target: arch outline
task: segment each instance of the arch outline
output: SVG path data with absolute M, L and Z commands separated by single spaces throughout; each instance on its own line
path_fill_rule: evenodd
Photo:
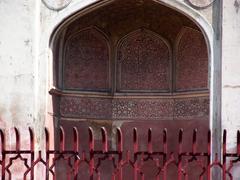
M 220 70 L 214 67 L 217 66 L 219 60 L 217 56 L 217 52 L 214 51 L 214 47 L 219 48 L 217 44 L 217 37 L 215 37 L 214 31 L 212 26 L 201 13 L 186 3 L 182 1 L 176 0 L 151 0 L 168 7 L 183 14 L 192 20 L 199 28 L 203 34 L 207 45 L 209 61 L 209 78 L 210 84 L 209 82 L 210 96 L 210 123 L 209 125 L 211 130 L 215 132 L 212 138 L 212 140 L 215 145 L 212 146 L 212 152 L 219 152 L 219 150 L 213 147 L 219 147 L 221 140 L 219 136 L 217 136 L 221 134 L 221 129 L 218 129 L 219 125 L 216 126 L 216 123 L 222 123 L 217 118 L 221 117 L 221 110 L 218 108 L 216 103 L 221 102 L 221 98 L 218 93 L 220 88 L 218 80 L 217 73 Z M 60 12 L 58 12 L 58 16 L 50 22 L 50 26 L 47 31 L 49 35 L 48 41 L 49 43 L 49 49 L 52 50 L 54 42 L 58 35 L 60 30 L 69 23 L 75 19 L 80 17 L 99 8 L 109 4 L 116 0 L 95 0 L 79 1 L 81 0 L 70 3 L 70 5 Z M 52 60 L 52 57 L 48 58 Z M 217 108 L 214 108 L 215 105 Z
M 115 70 L 116 68 L 115 75 L 116 87 L 113 88 L 115 88 L 117 93 L 124 92 L 125 92 L 125 90 L 121 90 L 120 84 L 119 84 L 121 81 L 119 75 L 120 77 L 121 70 L 118 69 L 122 67 L 119 67 L 118 61 L 119 51 L 124 42 L 129 38 L 131 39 L 133 37 L 138 34 L 142 32 L 144 32 L 148 34 L 161 40 L 168 50 L 168 59 L 169 65 L 168 70 L 169 68 L 169 75 L 168 83 L 169 85 L 168 90 L 160 90 L 153 93 L 165 94 L 169 94 L 172 93 L 172 70 L 173 72 L 172 65 L 173 55 L 172 53 L 173 51 L 169 41 L 168 40 L 157 33 L 149 29 L 145 28 L 138 28 L 128 33 L 119 39 L 117 43 L 115 55 Z M 146 90 L 142 92 L 146 92 L 150 90 Z M 128 90 L 126 92 L 130 91 L 132 90 Z M 132 91 L 135 92 L 135 90 Z M 137 91 L 136 93 L 138 93 Z

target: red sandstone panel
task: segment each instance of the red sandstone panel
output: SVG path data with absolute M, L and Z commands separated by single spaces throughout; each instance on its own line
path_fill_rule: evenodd
M 65 120 L 61 120 L 57 123 L 65 128 L 65 134 L 67 135 L 66 142 L 66 149 L 70 149 L 73 145 L 73 134 L 72 129 L 75 125 L 79 131 L 80 143 L 79 151 L 88 151 L 88 141 L 89 137 L 87 129 L 88 127 L 92 127 L 94 131 L 95 148 L 96 152 L 102 149 L 101 142 L 102 141 L 100 128 L 105 127 L 108 133 L 108 138 L 109 150 L 116 150 L 116 127 L 120 127 L 122 129 L 123 141 L 124 159 L 126 159 L 126 154 L 127 150 L 130 150 L 130 157 L 133 161 L 133 128 L 137 127 L 138 141 L 138 145 L 139 151 L 147 151 L 147 147 L 148 135 L 147 137 L 148 128 L 152 128 L 152 147 L 154 152 L 163 152 L 163 132 L 164 128 L 167 128 L 167 148 L 168 154 L 167 159 L 171 159 L 169 155 L 172 151 L 176 155 L 178 151 L 178 137 L 179 129 L 183 127 L 183 137 L 182 152 L 186 151 L 191 152 L 192 148 L 193 129 L 198 128 L 197 140 L 197 144 L 202 146 L 196 146 L 197 152 L 203 152 L 207 150 L 207 133 L 209 126 L 208 121 L 201 120 L 197 120 L 161 121 L 122 121 L 122 123 L 111 121 L 79 121 L 76 124 L 76 121 Z M 110 179 L 114 168 L 112 161 L 107 158 L 103 158 L 99 163 L 98 159 L 99 157 L 95 156 L 95 167 L 100 171 L 101 179 Z M 145 177 L 149 180 L 154 179 L 158 171 L 156 171 L 156 165 L 150 159 L 147 161 L 141 162 L 141 155 L 139 155 L 137 161 L 139 162 L 138 166 L 140 171 L 145 173 Z M 199 179 L 199 175 L 201 174 L 202 170 L 197 163 L 193 161 L 192 165 L 194 168 L 190 169 L 190 173 L 189 177 L 192 180 Z M 177 161 L 176 164 L 173 163 L 167 167 L 168 171 L 167 179 L 173 180 L 177 179 Z M 124 180 L 133 180 L 133 169 L 130 164 L 123 167 L 123 174 Z M 89 169 L 83 162 L 79 171 L 79 179 L 85 180 L 89 180 Z M 66 170 L 61 166 L 61 162 L 57 162 L 57 178 L 59 180 L 66 180 Z M 163 165 L 163 159 L 159 158 L 159 164 Z M 86 154 L 86 158 L 89 159 L 89 154 Z M 183 164 L 186 163 L 185 159 L 182 160 Z M 137 175 L 140 179 L 140 174 Z M 162 180 L 162 173 L 160 178 Z M 205 172 L 204 179 L 206 176 Z
M 114 99 L 113 103 L 112 116 L 113 119 L 133 119 L 138 120 L 143 119 L 141 120 L 158 119 L 167 119 L 172 120 L 173 118 L 173 99 L 141 99 L 125 98 L 119 99 L 121 98 L 117 99 Z
M 110 119 L 112 115 L 112 108 L 111 99 L 107 98 L 91 98 L 71 97 L 62 97 L 60 101 L 60 113 L 62 116 L 69 117 L 88 118 L 106 119 Z
M 174 102 L 174 119 L 181 119 L 185 120 L 190 119 L 195 119 L 202 118 L 206 120 L 208 120 L 209 114 L 209 97 L 196 97 L 194 98 L 175 99 Z
M 118 90 L 123 91 L 142 91 L 146 90 L 151 91 L 169 91 L 170 84 L 170 53 L 168 47 L 164 41 L 158 36 L 146 30 L 137 30 L 126 37 L 121 43 L 118 50 L 117 64 L 118 66 Z
M 193 120 L 201 119 L 208 120 L 209 114 L 209 97 L 199 97 L 168 99 L 156 99 L 146 98 L 142 99 L 134 98 L 98 98 L 76 97 L 62 97 L 60 103 L 60 112 L 63 117 L 85 118 L 94 119 L 110 119 L 123 120 L 127 119 L 136 120 L 179 120 L 183 119 L 184 120 L 189 119 Z
M 181 36 L 179 42 L 177 51 L 176 70 L 176 90 L 178 91 L 187 90 L 191 90 L 208 89 L 208 55 L 206 43 L 204 37 L 201 32 L 195 30 L 190 28 L 184 28 Z
M 64 70 L 63 76 L 64 80 L 64 87 L 68 89 L 95 90 L 106 90 L 110 88 L 109 79 L 109 50 L 108 46 L 107 41 L 103 35 L 97 30 L 93 28 L 89 28 L 78 33 L 74 35 L 69 39 L 67 44 L 65 53 Z

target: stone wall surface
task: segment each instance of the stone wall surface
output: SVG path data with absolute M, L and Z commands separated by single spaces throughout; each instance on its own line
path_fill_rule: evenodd
M 0 124 L 1 128 L 9 128 L 14 126 L 21 127 L 22 130 L 28 126 L 33 126 L 37 120 L 35 116 L 35 98 L 36 74 L 35 64 L 38 60 L 37 47 L 36 45 L 37 39 L 35 31 L 36 17 L 38 12 L 36 12 L 36 2 L 31 0 L 20 1 L 15 0 L 11 1 L 0 1 L 0 21 L 1 25 L 0 32 L 0 71 L 0 83 L 1 87 L 0 102 Z
M 43 128 L 46 124 L 51 131 L 52 117 L 52 98 L 48 91 L 54 86 L 53 81 L 53 73 L 51 51 L 49 47 L 50 39 L 55 27 L 67 17 L 79 10 L 97 1 L 94 0 L 35 0 L 0 0 L 0 21 L 1 25 L 0 32 L 0 83 L 1 87 L 0 104 L 0 126 L 7 129 L 13 126 L 21 127 L 22 135 L 23 147 L 28 145 L 27 141 L 28 137 L 27 130 L 28 125 L 36 129 L 36 149 L 41 149 L 43 142 Z M 7 136 L 8 146 L 14 145 L 15 140 L 14 136 Z M 208 11 L 203 10 L 208 18 L 211 18 Z M 175 1 L 180 5 L 183 1 Z M 164 21 L 171 24 L 166 18 Z M 21 179 L 21 177 L 13 177 L 17 179 Z
M 27 127 L 29 126 L 33 127 L 38 126 L 40 119 L 38 119 L 36 111 L 36 87 L 39 82 L 36 77 L 36 65 L 38 62 L 38 47 L 37 43 L 39 34 L 36 34 L 36 25 L 38 20 L 36 18 L 40 12 L 37 10 L 38 2 L 33 0 L 29 0 L 19 1 L 20 0 L 6 1 L 0 1 L 0 25 L 1 23 L 0 32 L 0 84 L 1 88 L 0 101 L 0 128 L 5 129 L 6 137 L 6 144 L 7 148 L 15 149 L 15 137 L 13 134 L 13 127 L 16 126 L 21 130 L 21 139 L 22 143 L 21 148 L 25 148 L 29 147 L 29 136 Z M 22 179 L 22 173 L 18 173 L 24 170 L 23 162 L 16 160 L 14 166 L 11 167 L 11 171 L 15 173 L 12 179 Z M 38 137 L 36 145 L 37 146 L 40 139 Z
M 53 67 L 51 48 L 49 48 L 49 43 L 55 27 L 66 18 L 77 11 L 97 1 L 94 0 L 67 0 L 63 1 L 49 0 L 42 1 L 38 0 L 10 0 L 0 0 L 0 21 L 1 25 L 0 32 L 0 83 L 1 87 L 0 102 L 0 127 L 8 129 L 13 126 L 18 126 L 24 131 L 27 126 L 37 127 L 36 139 L 37 150 L 43 143 L 42 139 L 44 138 L 40 129 L 46 126 L 53 129 L 52 120 L 52 96 L 47 92 L 54 86 Z M 222 55 L 215 57 L 213 50 L 210 55 L 212 59 L 210 81 L 211 81 L 210 90 L 212 94 L 216 92 L 212 83 L 214 79 L 213 72 L 219 72 L 221 69 L 215 68 L 213 61 L 222 61 L 222 80 L 219 77 L 219 82 L 221 86 L 222 93 L 211 95 L 210 100 L 210 116 L 218 117 L 219 112 L 213 107 L 215 98 L 222 96 L 221 115 L 222 120 L 219 124 L 230 131 L 228 143 L 233 151 L 235 147 L 235 141 L 231 140 L 240 125 L 239 121 L 240 91 L 239 85 L 240 83 L 239 63 L 240 49 L 240 19 L 239 10 L 240 4 L 239 0 L 222 0 L 223 4 L 223 20 L 222 25 L 223 29 L 222 40 Z M 219 28 L 212 23 L 213 15 L 213 11 L 222 11 L 218 8 L 212 9 L 210 0 L 191 0 L 187 1 L 179 0 L 162 0 L 161 2 L 175 7 L 188 14 L 207 30 L 205 35 L 209 35 L 209 50 L 216 49 L 214 42 L 219 36 L 212 36 L 212 29 L 208 27 Z M 28 137 L 25 131 L 22 137 L 23 142 Z M 12 137 L 8 137 L 10 144 L 16 140 Z M 164 20 L 172 25 L 172 21 Z
M 240 73 L 239 69 L 240 63 L 239 59 L 240 55 L 240 33 L 239 35 L 240 27 L 240 16 L 239 11 L 240 1 L 236 0 L 229 1 L 223 1 L 223 20 L 222 25 L 223 29 L 222 40 L 222 125 L 223 129 L 229 130 L 229 136 L 228 143 L 231 151 L 235 150 L 235 145 L 236 141 L 232 138 L 236 136 L 236 132 L 240 127 L 240 116 L 239 112 L 240 102 Z

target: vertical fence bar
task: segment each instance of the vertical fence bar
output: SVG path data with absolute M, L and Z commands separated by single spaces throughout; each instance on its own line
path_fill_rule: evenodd
M 102 140 L 102 149 L 103 153 L 107 153 L 108 151 L 108 145 L 107 132 L 105 128 L 103 127 L 101 128 Z
M 46 170 L 45 175 L 45 179 L 48 180 L 49 178 L 49 162 L 50 164 L 49 160 L 50 158 L 49 145 L 50 147 L 49 138 L 49 132 L 47 128 L 45 128 L 45 147 L 46 161 L 46 168 L 45 168 Z M 40 155 L 40 152 L 39 153 Z
M 194 129 L 193 132 L 193 137 L 192 148 L 192 152 L 194 155 L 197 151 L 197 129 Z
M 31 157 L 31 166 L 30 179 L 33 180 L 34 178 L 34 148 L 35 150 L 34 145 L 35 143 L 34 138 L 34 134 L 33 130 L 29 127 L 30 142 L 30 147 L 31 155 L 30 159 Z
M 223 132 L 223 150 L 222 154 L 223 166 L 223 177 L 222 175 L 223 179 L 224 180 L 226 180 L 226 168 L 227 170 L 226 165 L 226 146 L 227 136 L 227 132 L 225 129 Z
M 153 153 L 152 140 L 152 130 L 150 127 L 148 130 L 148 153 L 152 154 Z
M 208 156 L 207 161 L 207 180 L 211 180 L 211 130 L 209 130 L 208 133 L 208 139 L 207 137 L 208 145 L 208 155 L 207 158 Z
M 73 145 L 73 149 L 75 153 L 74 164 L 74 169 L 73 173 L 74 177 L 74 180 L 77 180 L 78 176 L 78 169 L 79 171 L 78 161 L 77 154 L 79 150 L 79 136 L 78 129 L 75 127 L 73 127 L 73 140 L 74 138 Z
M 2 162 L 1 162 L 2 164 L 2 168 L 1 170 L 2 178 L 0 179 L 5 180 L 5 171 L 6 161 L 5 146 L 5 135 L 2 129 L 0 129 L 1 146 L 1 150 L 0 148 L 2 157 Z
M 133 141 L 134 155 L 134 180 L 137 180 L 138 179 L 137 168 L 137 159 L 138 145 L 138 139 L 137 128 L 134 128 L 133 131 Z
M 167 142 L 167 130 L 166 127 L 163 131 L 163 154 L 164 152 L 163 159 L 163 166 L 164 164 L 164 167 L 167 162 L 167 155 L 168 151 Z M 165 167 L 163 171 L 163 180 L 167 180 L 167 167 Z
M 181 129 L 179 130 L 178 141 L 178 180 L 182 180 L 182 148 L 183 134 L 183 129 Z
M 240 156 L 240 131 L 238 129 L 237 134 L 237 155 Z
M 19 152 L 21 147 L 20 136 L 18 129 L 15 127 L 14 128 L 16 140 L 16 144 L 15 148 L 16 152 L 20 153 Z
M 89 168 L 90 176 L 90 180 L 93 180 L 94 176 L 94 138 L 93 131 L 91 127 L 88 128 L 89 136 L 89 143 L 90 163 L 89 167 L 90 169 Z
M 122 178 L 122 169 L 123 153 L 123 141 L 122 132 L 120 128 L 117 128 L 117 143 L 118 159 L 118 166 L 119 170 L 118 175 L 119 180 L 122 180 L 123 176 Z
M 65 151 L 65 132 L 62 126 L 60 126 L 60 152 L 63 153 L 61 152 Z
M 73 148 L 74 152 L 78 152 L 79 150 L 79 133 L 77 128 L 75 127 L 73 127 L 73 140 L 74 138 L 73 144 Z

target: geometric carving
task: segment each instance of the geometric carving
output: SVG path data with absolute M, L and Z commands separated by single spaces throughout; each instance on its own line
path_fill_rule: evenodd
M 72 36 L 67 42 L 65 50 L 64 69 L 64 73 L 63 77 L 64 81 L 64 87 L 67 89 L 90 90 L 101 90 L 105 91 L 109 89 L 110 84 L 109 75 L 109 48 L 108 43 L 104 35 L 94 28 L 88 28 Z
M 140 120 L 159 119 L 163 119 L 167 120 L 168 119 L 172 120 L 173 110 L 173 100 L 171 99 L 140 99 L 124 98 L 122 99 L 115 99 L 113 102 L 113 109 L 112 111 L 113 117 L 111 118 L 116 119 L 123 119 Z
M 206 96 L 202 97 L 176 98 L 169 98 L 165 99 L 157 98 L 144 98 L 146 99 L 138 98 L 120 98 L 114 99 L 99 97 L 94 98 L 82 97 L 62 97 L 60 104 L 60 110 L 61 116 L 71 118 L 103 119 L 124 120 L 170 120 L 185 119 L 183 120 L 192 119 L 190 120 L 199 119 L 203 119 L 208 120 L 209 114 L 209 98 Z
M 134 92 L 138 91 L 142 92 L 143 91 L 168 92 L 170 85 L 170 55 L 169 48 L 163 40 L 159 36 L 154 33 L 144 29 L 140 29 L 132 33 L 123 39 L 118 47 L 117 66 L 118 64 L 118 81 L 117 83 L 119 91 L 134 91 Z
M 209 115 L 209 98 L 207 97 L 203 97 L 199 98 L 192 98 L 176 99 L 174 105 L 174 116 L 176 119 L 180 119 L 181 118 L 185 120 L 189 118 L 191 119 L 193 118 L 208 117 Z
M 111 100 L 112 99 L 104 98 L 90 98 L 70 97 L 63 97 L 61 98 L 60 107 L 60 112 L 63 117 L 88 118 L 108 119 L 110 119 L 112 114 L 111 105 L 112 107 Z
M 184 28 L 179 40 L 177 52 L 176 65 L 176 90 L 179 91 L 184 91 L 208 89 L 208 53 L 204 37 L 201 33 L 193 29 L 189 28 Z

